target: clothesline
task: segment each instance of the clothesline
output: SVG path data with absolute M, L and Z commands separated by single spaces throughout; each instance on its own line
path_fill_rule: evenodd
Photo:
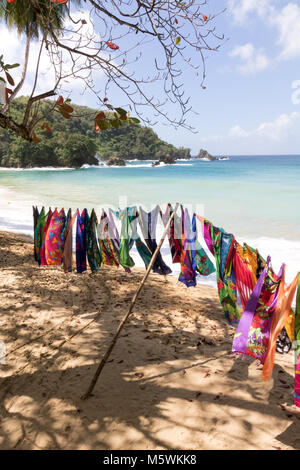
M 198 275 L 206 276 L 216 271 L 219 298 L 226 318 L 230 324 L 237 327 L 233 342 L 233 352 L 238 355 L 249 356 L 259 360 L 263 365 L 262 377 L 267 381 L 272 375 L 276 345 L 283 341 L 290 348 L 292 341 L 298 341 L 295 353 L 295 404 L 300 408 L 300 277 L 299 272 L 290 285 L 285 286 L 285 263 L 277 274 L 273 271 L 270 257 L 265 260 L 258 251 L 245 243 L 241 246 L 233 235 L 214 225 L 206 219 L 196 214 L 191 214 L 181 205 L 180 215 L 175 214 L 168 231 L 169 244 L 173 263 L 180 263 L 179 281 L 188 287 L 196 286 L 196 279 Z M 49 265 L 63 266 L 65 272 L 72 272 L 72 232 L 76 218 L 76 269 L 79 274 L 87 270 L 87 261 L 92 273 L 96 273 L 102 264 L 117 267 L 122 266 L 128 273 L 135 264 L 130 254 L 134 244 L 147 269 L 157 247 L 156 238 L 157 221 L 159 214 L 165 226 L 173 210 L 172 205 L 168 204 L 165 213 L 157 206 L 149 212 L 135 206 L 117 210 L 102 211 L 99 221 L 94 209 L 89 213 L 85 208 L 81 213 L 78 209 L 73 216 L 70 208 L 65 214 L 64 209 L 45 212 L 45 207 L 39 212 L 38 207 L 33 207 L 34 225 L 34 253 L 37 263 L 44 266 Z M 159 250 L 152 269 L 156 273 L 166 275 L 172 273 L 171 269 L 164 261 Z M 296 294 L 296 308 L 294 312 L 290 306 Z M 197 231 L 197 220 L 201 225 L 201 235 Z M 120 233 L 115 222 L 120 221 L 121 227 Z M 208 251 L 215 260 L 215 265 L 211 260 Z

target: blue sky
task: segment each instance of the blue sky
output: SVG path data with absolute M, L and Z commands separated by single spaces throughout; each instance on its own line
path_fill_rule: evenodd
M 300 154 L 300 1 L 264 0 L 210 0 L 209 7 L 203 11 L 208 14 L 216 12 L 226 7 L 227 11 L 215 20 L 216 30 L 227 38 L 218 52 L 209 54 L 206 63 L 207 69 L 206 90 L 201 89 L 201 80 L 188 70 L 184 70 L 184 85 L 197 114 L 191 114 L 188 121 L 199 131 L 195 134 L 183 129 L 175 129 L 162 123 L 157 124 L 154 129 L 161 138 L 175 145 L 189 147 L 195 155 L 200 148 L 206 148 L 210 153 L 218 155 L 265 154 Z M 5 51 L 7 57 L 16 60 L 23 40 L 16 37 L 15 33 L 9 32 L 1 25 L 0 35 L 4 43 L 9 44 Z M 157 51 L 151 46 L 145 46 L 143 50 L 144 56 L 141 62 L 134 66 L 139 73 L 146 74 L 153 71 L 152 60 Z M 72 101 L 95 107 L 95 98 L 87 93 L 81 94 L 80 86 L 73 86 Z M 114 90 L 113 94 L 110 98 L 113 104 L 126 104 L 126 99 Z M 32 67 L 29 67 L 29 79 L 34 69 L 33 57 L 36 51 L 32 51 Z M 177 111 L 171 106 L 167 106 L 168 113 L 173 114 Z M 153 89 L 154 93 L 160 94 L 158 86 L 154 84 Z M 102 78 L 100 73 L 96 83 L 101 85 Z M 23 91 L 28 93 L 27 83 Z

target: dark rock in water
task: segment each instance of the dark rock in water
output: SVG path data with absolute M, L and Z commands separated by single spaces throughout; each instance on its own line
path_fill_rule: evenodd
M 166 164 L 175 164 L 176 162 L 176 158 L 169 154 L 167 154 L 165 155 L 161 157 L 160 156 L 159 162 L 162 162 Z
M 164 154 L 166 155 L 161 156 L 157 162 L 152 163 L 152 167 L 160 165 L 160 163 L 169 164 L 175 164 L 176 162 L 176 161 L 175 157 L 169 154 Z
M 120 157 L 114 156 L 111 156 L 107 162 L 107 165 L 110 166 L 126 166 L 126 164 L 125 160 Z
M 218 160 L 219 159 L 215 157 L 208 153 L 206 150 L 202 149 L 201 149 L 198 154 L 195 158 L 199 159 L 203 159 L 207 160 L 212 161 Z

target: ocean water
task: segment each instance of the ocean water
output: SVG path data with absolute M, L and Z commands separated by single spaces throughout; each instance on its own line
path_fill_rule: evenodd
M 140 205 L 149 210 L 159 203 L 163 210 L 167 202 L 179 202 L 235 235 L 239 242 L 246 242 L 259 249 L 263 256 L 271 255 L 274 269 L 278 270 L 282 262 L 287 262 L 287 278 L 291 279 L 300 268 L 300 218 L 299 214 L 300 200 L 300 156 L 235 156 L 225 161 L 208 162 L 200 161 L 178 161 L 176 165 L 165 165 L 151 168 L 151 160 L 130 162 L 127 167 L 94 167 L 86 166 L 78 170 L 49 168 L 24 170 L 0 169 L 0 229 L 4 229 L 32 233 L 32 205 L 71 208 L 95 208 L 99 214 L 102 207 L 114 207 L 130 205 Z M 168 247 L 165 243 L 163 251 L 168 258 Z M 158 234 L 163 229 L 159 225 Z

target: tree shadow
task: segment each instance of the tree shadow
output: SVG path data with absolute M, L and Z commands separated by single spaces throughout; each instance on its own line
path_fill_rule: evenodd
M 24 306 L 14 307 L 14 323 L 8 322 L 2 333 L 8 340 L 7 364 L 0 367 L 1 420 L 0 449 L 46 449 L 89 448 L 93 449 L 144 448 L 145 444 L 150 448 L 175 449 L 181 447 L 211 448 L 210 438 L 235 448 L 257 448 L 256 430 L 262 432 L 270 419 L 286 421 L 286 415 L 277 403 L 291 393 L 292 376 L 277 364 L 274 370 L 274 384 L 266 400 L 260 393 L 260 389 L 251 378 L 251 370 L 246 362 L 230 357 L 233 328 L 227 325 L 216 295 L 206 288 L 188 290 L 156 275 L 151 275 L 128 323 L 125 327 L 90 399 L 83 402 L 80 397 L 86 390 L 97 365 L 128 306 L 143 273 L 134 271 L 129 276 L 121 270 L 103 267 L 99 274 L 78 276 L 74 273 L 65 276 L 58 268 L 38 270 L 33 264 L 30 244 L 25 250 L 25 256 L 31 256 L 31 262 L 14 265 L 13 290 L 15 297 Z M 287 430 L 276 439 L 297 449 L 292 433 Z M 13 287 L 6 278 L 2 293 L 7 296 Z M 2 318 L 8 318 L 11 312 L 8 301 L 8 309 L 0 306 Z M 50 310 L 52 315 L 46 321 L 41 312 Z M 252 416 L 261 415 L 261 422 L 256 426 Z M 5 272 L 0 263 L 0 275 Z M 291 429 L 298 429 L 296 422 Z

